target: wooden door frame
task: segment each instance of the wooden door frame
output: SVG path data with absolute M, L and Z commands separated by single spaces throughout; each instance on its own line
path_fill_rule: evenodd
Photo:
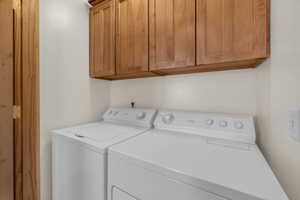
M 14 160 L 15 184 L 15 200 L 40 200 L 40 137 L 39 124 L 40 120 L 39 113 L 39 24 L 39 0 L 12 0 L 14 12 L 14 104 L 21 106 L 21 118 L 15 120 L 14 143 L 15 156 Z
M 13 13 L 12 9 L 11 0 L 0 0 L 0 68 L 0 139 L 0 200 L 5 199 L 9 200 L 14 198 L 14 146 L 13 123 L 14 121 L 12 117 L 13 107 L 13 40 Z

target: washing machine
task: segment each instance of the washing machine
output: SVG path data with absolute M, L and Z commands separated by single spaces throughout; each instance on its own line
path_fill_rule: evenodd
M 156 110 L 151 109 L 110 108 L 103 116 L 103 120 L 99 122 L 53 131 L 53 200 L 107 200 L 107 148 L 113 145 L 129 139 L 143 133 L 152 127 Z
M 163 110 L 158 113 L 154 123 L 154 129 L 110 148 L 108 154 L 108 200 L 225 200 L 289 200 L 263 156 L 255 142 L 256 136 L 253 117 L 247 116 L 193 112 L 186 112 Z

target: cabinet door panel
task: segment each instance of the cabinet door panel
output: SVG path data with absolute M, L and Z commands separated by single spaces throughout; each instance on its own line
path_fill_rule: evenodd
M 148 43 L 149 39 L 148 28 L 148 0 L 117 0 L 117 74 L 125 74 L 143 72 L 148 71 Z
M 150 0 L 150 69 L 153 70 L 191 66 L 195 65 L 195 0 Z
M 90 21 L 91 29 L 91 39 L 90 43 L 91 49 L 91 75 L 97 77 L 115 75 L 115 5 L 114 0 L 107 0 L 92 8 L 91 11 Z
M 231 62 L 243 60 L 248 60 L 258 58 L 263 58 L 268 56 L 267 19 L 267 0 L 197 0 L 197 65 L 225 62 Z

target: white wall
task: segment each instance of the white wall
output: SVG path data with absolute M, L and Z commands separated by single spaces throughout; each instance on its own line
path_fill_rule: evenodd
M 241 70 L 196 74 L 171 76 L 152 78 L 127 80 L 113 81 L 111 85 L 111 106 L 128 106 L 133 99 L 138 107 L 150 107 L 176 109 L 187 110 L 195 110 L 213 112 L 219 112 L 245 114 L 256 114 L 256 72 L 253 68 L 248 70 Z
M 299 11 L 300 5 L 300 1 L 296 0 L 272 0 L 272 56 L 270 60 L 259 68 L 258 75 L 258 103 L 262 109 L 258 109 L 260 136 L 260 142 L 271 165 L 283 186 L 289 195 L 291 200 L 300 200 L 300 144 L 294 141 L 288 137 L 288 111 L 291 109 L 300 109 L 300 28 L 300 15 Z
M 89 79 L 89 51 L 88 40 L 89 28 L 88 9 L 83 2 L 83 0 L 42 0 L 40 3 L 40 49 L 41 85 L 40 89 L 41 97 L 41 200 L 51 200 L 51 137 L 50 130 L 63 127 L 95 120 L 100 119 L 101 113 L 108 107 L 109 101 L 109 82 L 105 81 Z

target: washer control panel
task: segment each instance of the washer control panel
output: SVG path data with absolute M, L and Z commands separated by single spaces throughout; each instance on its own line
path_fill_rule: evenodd
M 111 108 L 107 110 L 103 116 L 104 121 L 119 123 L 121 123 L 131 125 L 143 126 L 148 127 L 152 127 L 152 126 L 156 112 L 156 110 L 154 109 L 139 109 L 133 108 L 135 109 L 129 108 Z
M 187 133 L 190 133 L 210 137 L 238 141 L 248 143 L 255 143 L 256 136 L 254 124 L 254 120 L 252 116 L 231 115 L 225 114 L 202 113 L 200 112 L 183 112 L 177 111 L 163 110 L 159 111 L 154 123 L 155 128 Z

